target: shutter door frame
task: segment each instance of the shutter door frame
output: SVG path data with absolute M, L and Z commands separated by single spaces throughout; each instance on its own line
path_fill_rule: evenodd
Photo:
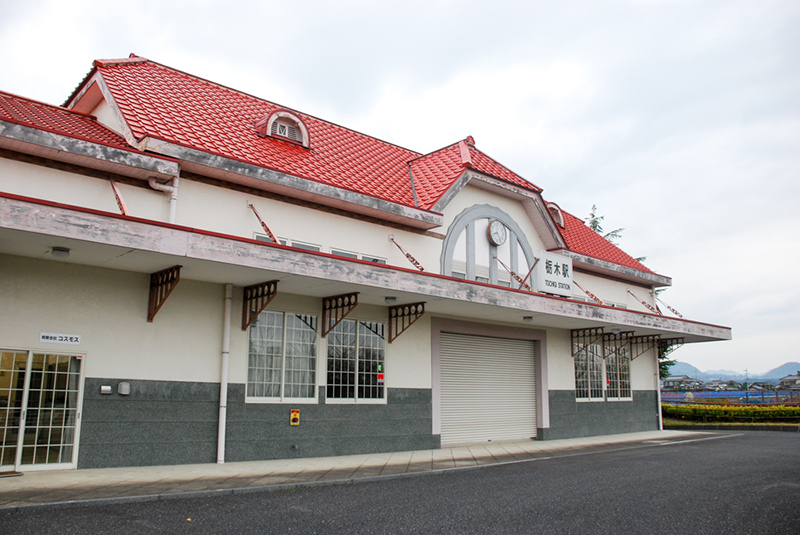
M 536 344 L 534 339 L 506 338 L 499 336 L 475 335 L 442 330 L 439 334 L 439 346 L 441 433 L 442 444 L 518 440 L 531 439 L 537 437 L 537 387 Z

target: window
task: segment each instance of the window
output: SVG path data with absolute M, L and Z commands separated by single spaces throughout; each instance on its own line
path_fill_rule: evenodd
M 632 400 L 630 372 L 630 354 L 627 346 L 616 344 L 612 341 L 605 343 L 594 342 L 581 346 L 577 340 L 573 339 L 576 399 L 580 401 L 606 401 Z
M 317 320 L 315 316 L 269 311 L 263 311 L 250 326 L 247 387 L 247 397 L 271 401 L 310 399 L 316 399 L 316 370 Z
M 386 260 L 382 258 L 364 254 L 336 249 L 331 249 L 331 254 L 347 258 L 356 259 L 360 259 L 369 262 L 373 263 L 386 264 Z
M 384 377 L 385 345 L 385 324 L 379 323 L 345 320 L 337 325 L 328 335 L 327 399 L 331 400 L 372 401 L 385 399 Z
M 318 252 L 321 250 L 320 246 L 313 244 L 305 243 L 297 241 L 290 240 L 285 238 L 278 238 L 280 245 L 287 245 L 296 248 L 305 250 Z M 265 234 L 255 233 L 255 240 L 265 242 L 272 243 L 269 237 Z
M 589 344 L 575 354 L 575 372 L 576 396 L 577 400 L 598 401 L 603 400 L 603 360 L 601 354 L 601 349 L 599 344 Z
M 382 258 L 365 255 L 361 255 L 361 259 L 372 263 L 382 264 L 386 264 L 386 260 Z
M 627 347 L 618 347 L 614 353 L 609 353 L 607 348 L 607 356 L 605 360 L 606 382 L 607 387 L 606 394 L 606 400 L 618 400 L 631 399 L 630 366 L 629 352 Z

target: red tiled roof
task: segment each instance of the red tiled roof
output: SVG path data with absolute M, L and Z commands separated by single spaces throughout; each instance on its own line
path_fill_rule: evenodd
M 413 206 L 414 202 L 407 162 L 419 154 L 299 112 L 294 112 L 303 122 L 309 131 L 310 149 L 269 137 L 261 138 L 255 132 L 254 123 L 284 107 L 180 72 L 142 58 L 131 58 L 123 61 L 96 61 L 95 66 L 102 76 L 134 136 L 140 139 L 147 136 L 338 187 L 353 190 L 401 204 Z
M 469 137 L 464 141 L 460 141 L 411 161 L 409 166 L 413 174 L 415 190 L 421 207 L 431 208 L 463 172 L 465 168 L 470 168 L 530 190 L 538 192 L 542 190 L 518 175 L 514 173 L 474 147 L 474 141 Z
M 299 112 L 294 112 L 309 130 L 310 149 L 269 137 L 263 138 L 255 134 L 254 124 L 284 107 L 137 57 L 122 60 L 102 60 L 95 63 L 134 136 L 138 139 L 148 136 L 334 186 L 355 191 L 405 205 L 415 206 L 409 167 L 413 170 L 419 209 L 429 210 L 461 174 L 463 166 L 460 160 L 453 160 L 453 151 L 457 154 L 459 144 L 452 145 L 418 160 L 420 154 Z M 485 173 L 535 191 L 542 191 L 470 145 L 471 166 Z
M 565 228 L 561 232 L 569 249 L 574 252 L 616 264 L 651 273 L 653 272 L 635 259 L 601 236 L 588 227 L 583 221 L 562 210 L 564 218 Z
M 131 148 L 122 137 L 102 125 L 94 118 L 63 108 L 42 103 L 0 91 L 0 119 L 14 123 L 72 137 L 86 140 L 130 151 Z

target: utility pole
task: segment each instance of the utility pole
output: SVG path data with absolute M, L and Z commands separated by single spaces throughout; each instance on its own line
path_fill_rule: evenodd
M 748 371 L 749 370 L 745 369 L 746 377 L 745 385 L 746 403 L 749 404 L 749 396 L 748 392 L 749 388 L 749 378 Z

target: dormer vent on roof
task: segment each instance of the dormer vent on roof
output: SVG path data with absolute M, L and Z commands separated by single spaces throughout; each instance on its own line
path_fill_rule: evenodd
M 255 122 L 255 127 L 256 133 L 261 137 L 270 137 L 296 143 L 308 148 L 310 144 L 310 140 L 307 128 L 301 119 L 292 113 L 285 110 L 279 110 L 262 119 Z
M 552 202 L 547 202 L 547 207 L 551 215 L 557 224 L 562 228 L 566 227 L 565 226 L 563 214 L 559 206 Z

